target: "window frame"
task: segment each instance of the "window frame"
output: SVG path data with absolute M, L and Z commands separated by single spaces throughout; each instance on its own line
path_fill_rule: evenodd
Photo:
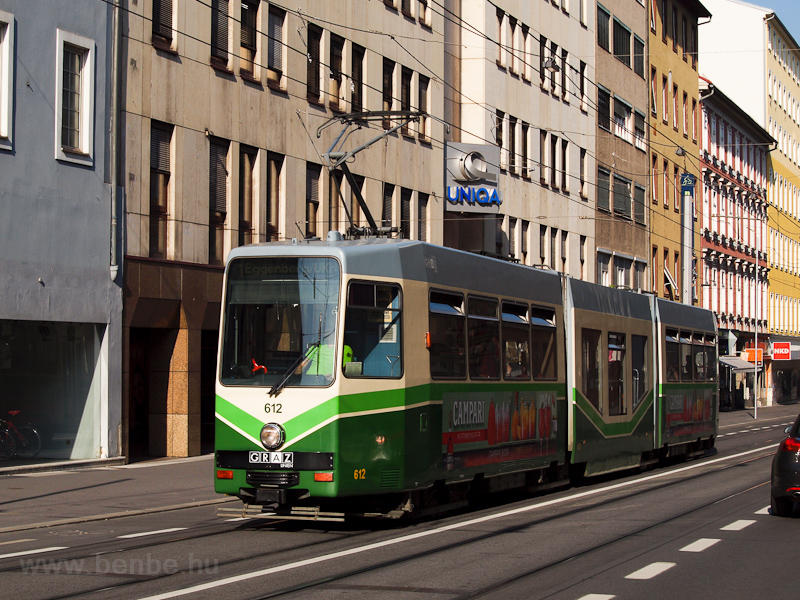
M 15 18 L 13 14 L 5 11 L 0 11 L 0 150 L 12 150 L 14 138 L 13 126 L 14 104 L 13 88 L 15 75 L 14 70 L 15 62 L 14 58 L 15 44 Z
M 55 159 L 87 166 L 92 166 L 94 162 L 94 142 L 95 116 L 94 112 L 96 44 L 93 40 L 57 28 L 56 100 L 55 121 Z M 80 104 L 80 131 L 79 146 L 75 148 L 65 148 L 62 143 L 62 136 L 64 68 L 64 53 L 67 46 L 74 48 L 82 52 Z

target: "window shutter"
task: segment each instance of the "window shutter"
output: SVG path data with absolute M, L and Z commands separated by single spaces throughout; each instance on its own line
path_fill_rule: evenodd
M 382 226 L 387 227 L 391 227 L 392 223 L 392 199 L 394 190 L 394 186 L 390 184 L 384 184 L 384 190 L 382 210 Z
M 170 152 L 171 128 L 166 127 L 153 124 L 151 131 L 151 170 L 167 173 L 170 173 Z
M 404 239 L 411 239 L 410 230 L 410 220 L 411 204 L 412 190 L 404 188 L 401 191 L 401 237 Z
M 320 92 L 320 63 L 321 41 L 321 31 L 315 28 L 309 27 L 308 42 L 308 50 L 310 59 L 307 65 L 307 92 L 310 100 L 314 101 L 318 101 Z
M 241 3 L 241 46 L 255 51 L 256 47 L 256 18 L 259 4 L 259 0 L 248 0 Z
M 227 177 L 226 161 L 227 155 L 228 145 L 212 142 L 210 146 L 209 190 L 209 210 L 213 212 L 226 213 L 226 199 Z
M 306 201 L 309 203 L 318 203 L 319 199 L 319 177 L 321 169 L 318 165 L 308 164 L 306 171 Z
M 282 32 L 284 15 L 270 8 L 268 19 L 268 68 L 282 73 L 282 50 L 283 46 L 282 41 Z
M 609 210 L 610 177 L 610 172 L 603 169 L 598 169 L 597 184 L 597 209 Z
M 227 62 L 228 56 L 228 0 L 212 0 L 212 13 L 211 52 L 212 56 Z
M 152 29 L 153 35 L 159 36 L 168 40 L 172 40 L 172 0 L 153 0 Z
M 636 185 L 634 189 L 634 202 L 635 212 L 634 216 L 636 223 L 645 224 L 645 188 Z
M 418 193 L 418 236 L 419 240 L 424 242 L 427 241 L 427 210 L 429 197 L 428 194 Z
M 620 178 L 616 177 L 614 179 L 614 212 L 630 217 L 631 212 L 631 206 L 630 183 Z

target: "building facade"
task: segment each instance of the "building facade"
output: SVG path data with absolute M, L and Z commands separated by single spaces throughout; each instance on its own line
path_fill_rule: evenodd
M 648 34 L 646 5 L 626 0 L 613 0 L 597 4 L 596 82 L 597 86 L 597 122 L 595 152 L 597 161 L 596 182 L 597 195 L 595 223 L 596 251 L 596 281 L 603 285 L 650 291 L 647 265 L 650 257 L 647 192 L 649 163 L 648 150 L 648 97 L 646 41 Z
M 766 376 L 760 398 L 767 404 L 787 398 L 797 398 L 800 372 L 800 325 L 798 315 L 800 303 L 800 242 L 797 235 L 800 230 L 800 185 L 800 166 L 798 160 L 800 137 L 800 52 L 796 41 L 777 15 L 770 9 L 736 0 L 712 0 L 708 3 L 713 12 L 721 14 L 704 32 L 701 45 L 704 72 L 717 84 L 724 87 L 730 95 L 777 143 L 764 148 L 768 153 L 767 177 L 768 223 L 766 248 L 769 254 L 768 311 L 768 330 L 759 343 L 765 362 Z M 737 73 L 745 70 L 754 84 L 742 85 L 737 79 Z M 735 55 L 740 69 L 730 69 L 729 58 Z M 780 351 L 775 353 L 776 342 Z M 728 142 L 735 145 L 735 138 Z
M 0 1 L 0 189 L 0 335 L 0 418 L 34 423 L 42 438 L 42 450 L 29 460 L 106 458 L 120 455 L 121 384 L 120 380 L 122 299 L 118 249 L 114 242 L 114 218 L 109 153 L 113 141 L 108 125 L 113 76 L 111 71 L 112 7 L 92 0 L 54 1 L 45 12 L 40 5 L 20 0 Z M 20 414 L 12 418 L 6 413 L 19 410 Z
M 702 289 L 697 278 L 701 254 L 700 232 L 694 221 L 697 182 L 699 178 L 699 99 L 698 72 L 698 23 L 709 20 L 711 15 L 704 5 L 695 0 L 649 0 L 649 13 L 650 157 L 650 205 L 651 267 L 652 289 L 657 295 L 685 303 L 696 304 L 701 302 Z
M 567 273 L 579 279 L 594 279 L 594 144 L 596 116 L 594 78 L 594 14 L 586 0 L 551 2 L 466 0 L 446 3 L 448 17 L 445 30 L 447 43 L 445 120 L 449 123 L 448 145 L 493 146 L 499 149 L 497 183 L 501 204 L 486 214 L 467 213 L 461 205 L 447 204 L 442 239 L 447 246 L 505 256 L 525 264 Z
M 768 281 L 770 270 L 767 261 L 767 152 L 775 140 L 721 90 L 708 80 L 701 77 L 701 161 L 702 183 L 699 187 L 700 198 L 698 215 L 702 233 L 702 263 L 703 307 L 715 312 L 719 332 L 721 364 L 726 376 L 721 378 L 721 406 L 736 407 L 737 400 L 736 374 L 747 373 L 746 366 L 737 360 L 726 361 L 726 356 L 738 358 L 747 347 L 755 347 L 756 333 L 763 338 L 767 328 Z
M 372 215 L 381 226 L 397 228 L 397 235 L 442 243 L 443 193 L 443 16 L 424 1 L 347 2 L 325 3 L 302 1 L 289 7 L 258 0 L 143 0 L 126 3 L 123 116 L 125 145 L 122 159 L 126 202 L 126 247 L 123 372 L 124 386 L 123 427 L 128 444 L 126 454 L 182 456 L 198 454 L 213 442 L 214 379 L 223 268 L 228 250 L 241 244 L 318 236 L 367 223 L 350 184 L 339 172 L 331 174 L 323 156 L 343 127 L 328 120 L 353 111 L 422 111 L 430 115 L 413 121 L 356 155 L 349 167 Z M 347 138 L 345 150 L 352 150 L 402 123 L 393 116 L 366 123 Z

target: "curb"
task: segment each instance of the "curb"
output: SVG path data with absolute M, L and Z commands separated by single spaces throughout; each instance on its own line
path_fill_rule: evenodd
M 86 459 L 29 465 L 24 465 L 8 467 L 0 467 L 0 476 L 5 475 L 11 475 L 68 470 L 74 470 L 100 467 L 117 466 L 126 464 L 126 456 L 119 457 L 94 459 Z
M 204 501 L 200 501 L 168 506 L 126 511 L 66 519 L 0 528 L 0 533 L 7 533 L 51 527 L 74 524 L 136 516 L 173 511 L 238 501 L 238 498 L 231 498 L 225 497 Z

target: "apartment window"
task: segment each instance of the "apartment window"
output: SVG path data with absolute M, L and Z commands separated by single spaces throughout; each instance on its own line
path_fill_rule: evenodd
M 688 96 L 686 92 L 683 92 L 683 135 L 688 136 L 689 126 L 688 119 L 689 121 L 688 104 Z
M 579 97 L 581 104 L 581 109 L 586 111 L 586 76 L 587 64 L 580 60 L 579 87 Z
M 429 194 L 418 193 L 418 200 L 417 223 L 418 237 L 419 241 L 426 242 L 427 240 L 428 212 Z
M 384 183 L 383 190 L 383 197 L 381 219 L 381 223 L 382 227 L 391 227 L 393 220 L 393 207 L 394 185 L 386 183 Z
M 529 222 L 525 220 L 521 220 L 521 230 L 520 241 L 521 239 L 520 249 L 523 261 L 524 263 L 527 257 L 528 251 Z
M 610 51 L 609 29 L 610 27 L 610 13 L 598 3 L 597 10 L 597 35 L 598 45 L 606 51 Z
M 665 124 L 667 124 L 669 120 L 669 111 L 668 88 L 668 81 L 666 76 L 662 76 L 662 103 L 663 113 L 662 117 Z
M 365 50 L 363 47 L 354 44 L 352 45 L 351 72 L 351 77 L 352 91 L 351 98 L 352 112 L 360 112 L 364 111 L 363 93 L 363 73 Z
M 657 245 L 652 247 L 651 268 L 651 291 L 656 294 L 658 290 L 658 249 Z
M 610 171 L 601 167 L 598 167 L 597 186 L 597 207 L 599 210 L 610 211 Z
M 638 223 L 644 225 L 645 223 L 645 211 L 646 213 L 645 201 L 646 191 L 644 187 L 637 184 L 634 187 L 634 220 Z
M 317 237 L 317 227 L 318 213 L 320 201 L 320 187 L 321 165 L 311 163 L 307 163 L 306 166 L 306 225 L 305 232 L 306 238 Z
M 631 182 L 621 177 L 614 175 L 614 213 L 623 216 L 627 218 L 631 218 Z
M 56 104 L 59 108 L 56 112 L 56 159 L 87 165 L 93 164 L 94 110 L 94 77 L 95 45 L 94 41 L 57 29 L 57 59 Z
M 655 34 L 656 30 L 656 26 L 657 0 L 650 0 L 650 13 L 649 17 L 650 23 L 650 28 Z
M 517 137 L 516 133 L 517 125 L 517 118 L 509 115 L 509 122 L 508 129 L 509 135 L 508 164 L 510 172 L 515 174 L 518 172 L 517 165 L 517 156 L 516 147 Z
M 539 247 L 540 251 L 540 264 L 545 266 L 546 262 L 546 252 L 547 230 L 547 226 L 543 225 L 540 225 Z
M 651 175 L 652 204 L 657 204 L 658 200 L 658 189 L 659 185 L 658 172 L 658 160 L 656 154 L 652 154 Z
M 360 192 L 362 199 L 365 191 L 365 177 L 354 174 L 354 178 L 356 185 L 351 187 L 350 208 L 350 213 L 353 224 L 356 228 L 360 226 L 361 218 L 361 208 L 356 195 Z
M 610 92 L 598 86 L 598 125 L 603 129 L 611 131 L 611 99 Z
M 632 144 L 631 117 L 632 113 L 630 105 L 620 99 L 615 97 L 614 102 L 614 134 L 618 137 Z
M 335 111 L 340 111 L 345 110 L 344 105 L 345 100 L 344 93 L 346 88 L 344 84 L 343 60 L 344 46 L 344 39 L 331 33 L 330 40 L 330 61 L 329 65 L 330 69 L 329 88 L 329 107 Z
M 677 25 L 678 21 L 677 16 L 677 10 L 673 5 L 672 12 L 671 32 L 672 42 L 672 47 L 673 51 L 677 52 Z
M 692 127 L 691 125 L 692 131 L 692 139 L 695 143 L 697 140 L 697 100 L 692 98 Z
M 212 62 L 227 68 L 228 56 L 228 15 L 229 5 L 228 0 L 211 0 L 211 52 Z
M 411 100 L 412 70 L 402 66 L 401 73 L 400 106 L 400 110 L 405 111 L 411 111 Z M 402 129 L 402 133 L 405 135 L 409 135 L 410 131 L 408 123 Z
M 550 86 L 552 94 L 556 94 L 557 88 L 557 74 L 555 70 L 550 72 Z M 550 56 L 554 62 L 556 61 L 558 56 L 558 46 L 555 42 L 551 42 L 550 49 Z
M 285 19 L 285 12 L 274 7 L 270 6 L 268 14 L 268 50 L 267 54 L 268 80 L 274 82 L 279 82 L 284 71 L 283 34 Z
M 681 208 L 680 187 L 679 169 L 677 165 L 673 165 L 673 180 L 672 180 L 674 196 L 673 203 L 673 207 L 675 212 L 680 212 Z
M 421 25 L 428 27 L 432 26 L 431 25 L 431 14 L 429 5 L 428 0 L 419 0 L 419 6 L 418 19 Z
M 550 269 L 555 270 L 556 268 L 556 253 L 558 234 L 558 230 L 555 228 L 550 228 L 550 260 L 549 265 Z
M 241 58 L 240 72 L 246 75 L 255 75 L 254 67 L 257 50 L 258 31 L 257 33 L 257 20 L 259 5 L 259 0 L 243 0 L 241 3 L 241 11 L 240 60 Z
M 391 111 L 393 104 L 393 90 L 395 62 L 384 58 L 383 62 L 382 81 L 382 111 Z M 382 121 L 382 125 L 385 131 L 392 128 L 391 119 L 385 117 Z
M 539 66 L 540 80 L 541 86 L 543 89 L 545 84 L 547 71 L 544 65 L 545 65 L 547 50 L 547 40 L 544 36 L 540 35 L 539 42 L 540 40 L 539 57 Z
M 567 269 L 567 262 L 568 240 L 568 233 L 566 230 L 562 230 L 561 235 L 561 271 L 566 273 Z
M 687 62 L 687 20 L 684 15 L 682 18 L 681 40 L 682 56 L 683 60 Z
M 618 256 L 614 256 L 614 267 L 615 275 L 614 282 L 616 286 L 625 289 L 630 289 L 630 278 L 632 267 L 632 261 L 617 255 Z
M 669 207 L 670 188 L 669 177 L 669 165 L 668 161 L 664 160 L 663 163 L 663 184 L 664 192 L 663 196 L 664 202 L 664 207 Z
M 523 79 L 528 82 L 531 80 L 532 66 L 529 59 L 533 54 L 532 49 L 533 37 L 530 33 L 529 27 L 525 25 L 521 25 L 521 44 L 520 48 L 521 56 L 521 71 Z
M 255 169 L 257 154 L 257 149 L 243 146 L 240 148 L 239 199 L 239 246 L 255 242 L 254 236 L 255 192 Z
M 560 163 L 561 169 L 561 187 L 562 191 L 567 192 L 569 188 L 568 176 L 569 170 L 569 142 L 566 140 L 562 140 L 561 145 L 561 159 Z
M 611 282 L 609 276 L 609 270 L 611 258 L 611 255 L 604 252 L 598 251 L 596 256 L 597 260 L 596 275 L 596 283 L 605 286 L 609 286 Z
M 227 209 L 227 158 L 229 142 L 220 140 L 210 142 L 209 165 L 209 264 L 223 264 L 224 252 L 224 231 Z
M 172 0 L 153 0 L 152 23 L 152 34 L 154 42 L 163 42 L 167 46 L 171 45 L 172 38 L 173 16 Z
M 269 153 L 268 156 L 266 214 L 266 241 L 277 241 L 279 238 L 279 218 L 282 174 L 284 161 L 284 156 L 273 153 Z
M 505 56 L 507 44 L 505 29 L 505 13 L 502 9 L 498 8 L 496 10 L 496 24 L 497 54 L 496 61 L 498 66 L 505 67 Z
M 561 53 L 561 93 L 562 99 L 568 102 L 569 101 L 568 90 L 568 71 L 569 67 L 568 58 L 568 51 L 562 48 Z
M 673 127 L 677 132 L 678 128 L 679 109 L 678 104 L 678 85 L 673 85 L 672 103 L 673 113 Z
M 691 28 L 691 39 L 690 43 L 691 55 L 691 64 L 693 69 L 697 69 L 697 29 L 694 25 Z
M 546 130 L 540 128 L 540 143 L 539 162 L 540 182 L 544 184 L 547 180 L 547 140 L 548 134 Z
M 581 197 L 585 199 L 588 195 L 588 183 L 586 179 L 587 171 L 587 164 L 588 154 L 586 149 L 582 148 L 580 149 L 579 168 L 579 180 L 580 188 L 579 192 Z
M 150 183 L 149 256 L 155 258 L 166 258 L 167 219 L 168 213 L 170 171 L 170 147 L 173 129 L 171 125 L 152 121 L 151 126 Z
M 15 21 L 13 15 L 0 10 L 0 149 L 11 150 L 13 141 L 13 93 L 14 71 L 14 37 Z
M 517 224 L 517 219 L 510 217 L 509 218 L 508 236 L 509 244 L 509 256 L 512 258 L 516 258 L 517 254 L 516 236 Z
M 580 274 L 580 279 L 585 281 L 586 277 L 586 247 L 587 237 L 582 234 L 579 238 L 579 252 Z
M 329 176 L 328 180 L 329 184 L 328 201 L 328 230 L 331 231 L 335 230 L 342 231 L 342 223 L 340 219 L 340 206 L 343 202 L 344 173 L 340 171 L 332 171 L 328 170 Z
M 549 147 L 550 154 L 550 187 L 556 188 L 558 184 L 558 173 L 557 164 L 559 155 L 558 148 L 558 143 L 559 139 L 557 136 L 550 134 L 550 149 Z
M 320 103 L 321 85 L 321 50 L 322 30 L 314 25 L 308 25 L 307 85 L 307 101 L 314 103 Z
M 643 40 L 634 35 L 634 40 L 633 45 L 634 49 L 633 64 L 633 69 L 636 74 L 643 78 L 645 77 L 645 45 Z
M 618 20 L 615 17 L 614 22 L 614 54 L 617 59 L 627 66 L 631 66 L 630 54 L 631 50 L 631 33 L 629 29 Z
M 638 111 L 634 111 L 634 143 L 635 147 L 643 151 L 646 151 L 645 115 Z
M 529 146 L 528 141 L 530 128 L 528 123 L 522 122 L 521 125 L 520 146 L 521 150 L 520 167 L 521 173 L 523 177 L 530 177 L 529 164 Z
M 422 114 L 420 117 L 419 126 L 419 138 L 422 140 L 426 140 L 430 137 L 430 133 L 429 129 L 430 125 L 430 120 L 427 113 L 428 113 L 429 100 L 429 86 L 430 78 L 420 74 L 418 78 L 419 83 L 418 88 L 419 100 L 418 109 Z
M 657 117 L 658 112 L 657 99 L 657 71 L 654 66 L 651 70 L 651 84 L 650 95 L 651 113 Z
M 411 0 L 402 0 L 401 7 L 401 11 L 405 16 L 413 17 L 412 8 L 412 4 Z

